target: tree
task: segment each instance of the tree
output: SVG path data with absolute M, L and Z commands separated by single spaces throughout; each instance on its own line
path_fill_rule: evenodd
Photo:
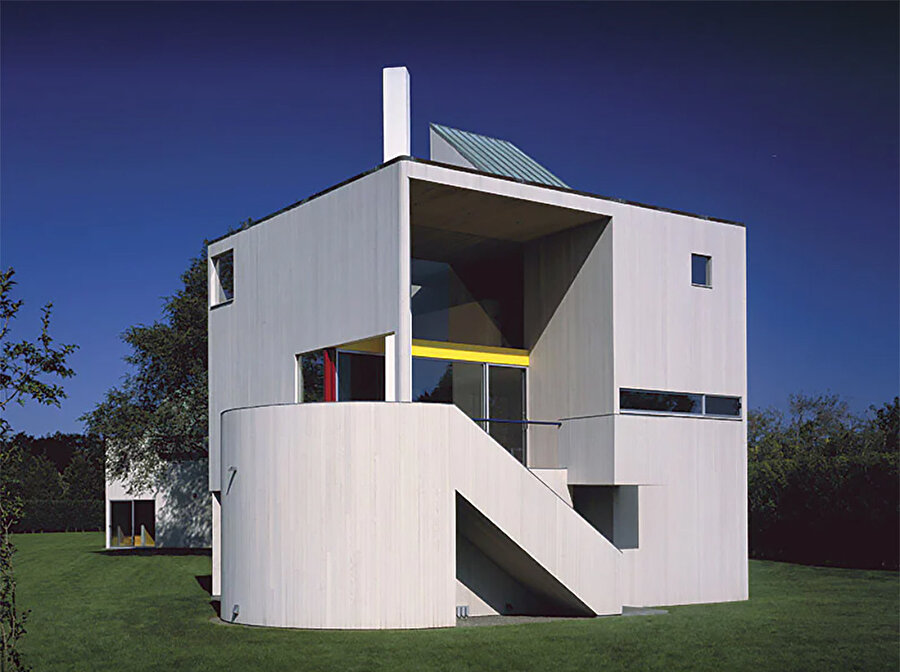
M 750 549 L 752 556 L 782 560 L 861 567 L 897 568 L 898 528 L 898 429 L 900 425 L 900 405 L 897 398 L 880 408 L 871 408 L 869 417 L 858 417 L 850 413 L 847 404 L 836 395 L 791 395 L 787 417 L 776 410 L 752 411 L 748 416 L 748 476 Z
M 52 304 L 48 303 L 42 309 L 41 332 L 35 341 L 24 340 L 15 342 L 10 340 L 11 326 L 24 301 L 12 299 L 12 291 L 15 285 L 14 268 L 0 271 L 0 670 L 27 670 L 16 647 L 19 640 L 25 633 L 26 612 L 20 610 L 16 602 L 16 587 L 12 564 L 15 548 L 10 539 L 11 528 L 21 514 L 21 500 L 18 490 L 20 486 L 16 479 L 23 456 L 22 451 L 9 449 L 10 443 L 6 441 L 11 428 L 5 417 L 6 408 L 13 403 L 24 404 L 28 399 L 44 405 L 58 405 L 65 396 L 63 386 L 50 380 L 57 378 L 65 379 L 74 375 L 74 371 L 67 365 L 67 358 L 78 347 L 71 344 L 56 344 L 49 333 Z
M 96 454 L 80 451 L 75 454 L 63 472 L 61 478 L 64 498 L 68 500 L 104 500 L 104 474 L 102 460 L 96 459 Z
M 40 437 L 34 437 L 20 431 L 9 440 L 19 446 L 27 454 L 46 457 L 53 463 L 61 474 L 74 457 L 79 453 L 91 454 L 91 459 L 100 458 L 101 470 L 103 451 L 102 444 L 95 435 L 57 432 L 53 434 Z
M 104 400 L 82 418 L 91 432 L 99 435 L 105 443 L 107 475 L 128 482 L 132 488 L 152 487 L 160 476 L 163 464 L 206 457 L 208 453 L 207 442 L 207 310 L 207 262 L 205 250 L 190 262 L 182 277 L 182 289 L 164 300 L 164 320 L 148 325 L 138 325 L 127 329 L 122 338 L 132 349 L 125 361 L 133 367 L 120 386 L 109 390 Z
M 21 495 L 23 499 L 58 500 L 63 498 L 63 484 L 61 476 L 56 467 L 52 462 L 42 455 L 30 455 L 23 457 L 21 474 L 18 478 Z

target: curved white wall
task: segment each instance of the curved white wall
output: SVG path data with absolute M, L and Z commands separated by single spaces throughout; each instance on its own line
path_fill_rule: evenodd
M 400 404 L 350 403 L 272 406 L 225 412 L 222 422 L 222 617 L 230 621 L 235 603 L 240 607 L 236 623 L 311 628 L 406 628 L 448 626 L 455 623 L 453 515 L 446 454 L 431 437 L 440 432 L 441 408 L 431 407 L 409 415 Z
M 617 589 L 620 553 L 558 496 L 452 405 L 361 402 L 271 406 L 229 411 L 222 415 L 222 617 L 230 621 L 236 604 L 240 608 L 235 623 L 310 628 L 423 628 L 455 625 L 456 598 L 456 496 L 458 492 L 596 614 L 621 613 L 621 601 Z

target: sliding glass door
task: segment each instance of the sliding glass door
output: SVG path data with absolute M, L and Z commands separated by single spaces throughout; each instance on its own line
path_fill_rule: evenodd
M 488 402 L 489 433 L 515 457 L 525 465 L 525 370 L 518 367 L 487 365 L 488 376 L 487 380 Z
M 111 509 L 111 538 L 110 545 L 114 547 L 133 547 L 133 538 L 132 501 L 110 501 Z
M 484 398 L 483 365 L 479 363 L 463 362 L 421 358 L 413 358 L 413 401 L 437 403 L 453 403 L 471 418 L 476 419 L 484 418 Z
M 525 369 L 520 367 L 495 365 L 486 363 L 458 361 L 413 357 L 413 401 L 435 403 L 453 403 L 474 420 L 521 462 L 525 464 Z
M 126 500 L 124 501 L 111 501 L 111 525 L 110 546 L 126 548 L 151 546 L 155 546 L 155 500 Z

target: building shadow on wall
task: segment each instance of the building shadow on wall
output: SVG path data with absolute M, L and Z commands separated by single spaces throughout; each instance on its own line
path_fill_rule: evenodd
M 171 463 L 166 467 L 164 475 L 159 481 L 158 496 L 164 498 L 165 504 L 160 509 L 156 523 L 158 534 L 158 544 L 163 547 L 178 547 L 182 548 L 209 547 L 211 543 L 212 528 L 211 511 L 211 495 L 208 490 L 208 461 L 204 459 Z
M 457 544 L 457 579 L 479 599 L 499 615 L 589 617 L 595 614 L 551 574 L 462 496 L 456 493 Z
M 540 238 L 525 244 L 524 262 L 525 301 L 524 314 L 525 346 L 530 349 L 536 344 L 588 258 L 611 219 L 607 217 Z

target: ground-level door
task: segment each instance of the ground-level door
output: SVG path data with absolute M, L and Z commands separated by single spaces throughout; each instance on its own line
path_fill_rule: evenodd
M 155 500 L 115 500 L 110 502 L 111 510 L 110 546 L 124 548 L 155 546 Z

